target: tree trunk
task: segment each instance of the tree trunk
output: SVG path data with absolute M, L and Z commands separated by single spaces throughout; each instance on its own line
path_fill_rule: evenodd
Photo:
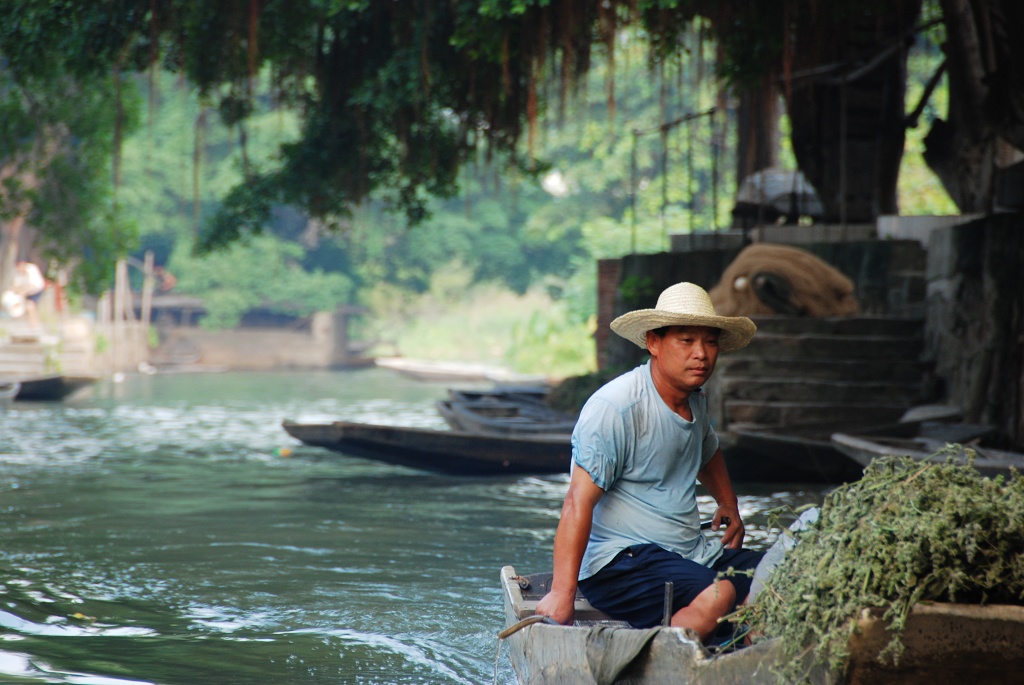
M 0 292 L 6 291 L 13 281 L 15 264 L 18 258 L 20 235 L 26 219 L 22 216 L 16 216 L 8 221 L 0 223 Z
M 1024 214 L 999 213 L 940 232 L 950 256 L 949 276 L 943 286 L 929 297 L 930 348 L 936 374 L 943 380 L 949 401 L 963 408 L 966 421 L 990 424 L 1009 439 L 1014 450 L 1024 446 L 1024 291 L 1017 285 L 1024 262 Z
M 759 88 L 744 88 L 738 93 L 739 100 L 736 119 L 737 125 L 736 179 L 737 186 L 752 173 L 775 166 L 778 157 L 779 139 L 779 102 L 780 94 L 772 77 L 764 80 Z
M 996 179 L 997 149 L 1007 143 L 1018 149 L 1024 149 L 1024 42 L 1018 38 L 1019 29 L 1024 23 L 1024 4 L 1017 0 L 941 0 L 945 21 L 947 39 L 943 46 L 947 59 L 949 94 L 949 108 L 946 119 L 935 119 L 925 141 L 925 161 L 937 175 L 962 213 L 979 213 L 991 210 Z
M 802 171 L 817 191 L 824 207 L 825 222 L 872 222 L 881 214 L 898 213 L 897 182 L 904 143 L 905 46 L 920 10 L 921 0 L 894 0 L 885 7 L 869 2 L 853 14 L 831 13 L 807 11 L 795 19 L 792 81 L 786 84 L 787 110 L 792 123 L 793 149 Z

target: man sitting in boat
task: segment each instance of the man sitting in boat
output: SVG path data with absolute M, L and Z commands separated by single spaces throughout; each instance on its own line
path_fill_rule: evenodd
M 749 318 L 717 316 L 707 292 L 692 283 L 679 283 L 663 291 L 655 308 L 632 311 L 612 321 L 613 331 L 649 351 L 651 360 L 604 385 L 587 402 L 573 431 L 571 478 L 554 541 L 554 577 L 550 592 L 537 604 L 537 612 L 566 625 L 574 621 L 574 598 L 577 587 L 594 607 L 637 628 L 660 625 L 668 612 L 671 626 L 694 629 L 704 642 L 713 642 L 720 620 L 748 596 L 751 576 L 738 572 L 754 570 L 763 553 L 741 548 L 745 531 L 718 438 L 710 424 L 703 387 L 713 372 L 719 354 L 744 348 L 757 329 Z M 698 480 L 719 504 L 712 519 L 712 531 L 726 526 L 720 541 L 702 534 L 696 498 Z M 667 582 L 672 582 L 671 612 L 665 611 Z

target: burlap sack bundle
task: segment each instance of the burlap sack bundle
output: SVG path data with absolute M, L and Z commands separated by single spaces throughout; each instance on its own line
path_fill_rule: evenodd
M 716 311 L 723 316 L 784 315 L 811 317 L 852 316 L 860 312 L 852 281 L 839 271 L 811 253 L 795 247 L 765 243 L 756 243 L 746 247 L 725 270 L 718 284 L 708 292 Z

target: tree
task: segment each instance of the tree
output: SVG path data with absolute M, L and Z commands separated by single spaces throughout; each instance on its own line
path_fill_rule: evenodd
M 925 158 L 963 213 L 988 212 L 992 208 L 997 166 L 1021 161 L 1024 148 L 1024 46 L 1017 33 L 1024 22 L 1024 5 L 1016 0 L 941 0 L 946 39 L 943 43 L 949 86 L 949 109 L 946 119 L 935 119 L 926 139 Z
M 341 303 L 349 302 L 352 286 L 351 280 L 341 273 L 327 273 L 321 270 L 307 271 L 300 266 L 303 250 L 298 244 L 284 241 L 270 235 L 262 235 L 234 244 L 231 248 L 204 256 L 202 268 L 189 268 L 187 254 L 179 257 L 177 264 L 184 266 L 176 286 L 186 291 L 203 292 L 207 314 L 202 320 L 202 325 L 213 329 L 235 327 L 247 311 L 261 307 L 273 313 L 308 316 L 318 311 L 332 311 Z
M 76 273 L 82 287 L 95 288 L 112 273 L 115 260 L 134 239 L 134 227 L 122 217 L 112 191 L 110 162 L 114 147 L 110 124 L 122 111 L 120 129 L 127 132 L 134 124 L 134 101 L 130 94 L 115 94 L 116 84 L 109 76 L 80 79 L 60 70 L 41 76 L 22 76 L 0 63 L 0 286 L 7 282 L 17 257 L 52 258 L 66 264 L 77 264 Z
M 825 208 L 825 220 L 836 222 L 872 222 L 881 214 L 897 214 L 897 182 L 904 145 L 905 121 L 906 56 L 920 10 L 921 0 L 888 0 L 883 5 L 868 1 L 855 6 L 840 4 L 829 17 L 815 16 L 810 7 L 802 6 L 795 23 L 791 82 L 786 84 L 788 113 L 792 123 L 792 144 L 799 166 L 817 190 Z
M 248 114 L 253 110 L 253 78 L 266 68 L 272 71 L 276 100 L 302 108 L 302 135 L 281 148 L 281 164 L 271 169 L 247 161 L 244 181 L 227 194 L 223 209 L 201 236 L 200 246 L 215 247 L 261 228 L 274 204 L 293 204 L 331 223 L 374 195 L 415 223 L 426 217 L 428 196 L 451 197 L 457 188 L 458 170 L 484 145 L 526 171 L 540 169 L 529 157 L 545 88 L 564 99 L 590 66 L 595 48 L 614 58 L 618 30 L 628 25 L 642 28 L 657 60 L 692 50 L 694 38 L 708 34 L 721 45 L 720 71 L 739 87 L 758 89 L 757 82 L 782 85 L 792 125 L 796 159 L 822 195 L 829 217 L 861 221 L 895 208 L 895 187 L 901 149 L 905 49 L 921 0 L 781 0 L 771 3 L 742 0 L 469 0 L 376 2 L 372 0 L 112 0 L 97 4 L 64 0 L 2 0 L 0 10 L 7 19 L 0 46 L 12 73 L 35 75 L 57 63 L 77 76 L 146 69 L 156 64 L 185 73 L 244 142 Z M 1008 37 L 1018 12 L 1014 0 L 942 0 L 950 36 L 959 36 L 957 9 L 971 8 L 979 19 L 1005 17 L 1007 21 L 975 22 L 994 58 L 1016 55 Z M 1016 61 L 1007 71 L 992 65 L 965 73 L 970 80 L 996 77 L 984 118 L 1013 141 L 1022 122 Z M 963 51 L 950 41 L 950 73 L 963 68 Z M 954 122 L 966 141 L 973 121 Z M 526 136 L 526 155 L 516 144 Z

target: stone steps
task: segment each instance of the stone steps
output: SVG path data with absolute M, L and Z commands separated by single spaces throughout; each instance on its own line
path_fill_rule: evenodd
M 719 356 L 716 374 L 723 373 L 740 378 L 763 380 L 767 378 L 791 379 L 796 378 L 820 381 L 841 381 L 853 378 L 883 378 L 894 384 L 908 383 L 919 384 L 928 367 L 924 362 L 899 359 L 801 359 L 758 357 L 749 356 L 743 357 L 728 354 Z
M 748 355 L 764 358 L 846 360 L 850 359 L 916 361 L 923 350 L 923 342 L 920 337 L 912 338 L 892 336 L 868 336 L 846 335 L 759 333 L 744 352 Z
M 0 377 L 25 377 L 41 375 L 54 372 L 57 362 L 57 352 L 55 344 L 44 344 L 38 341 L 34 342 L 13 340 L 6 342 L 0 342 Z
M 906 409 L 928 401 L 925 380 L 929 366 L 922 361 L 924 320 L 874 317 L 855 317 L 839 319 L 816 319 L 757 317 L 758 332 L 746 349 L 720 356 L 712 387 L 713 403 L 721 414 L 720 426 L 783 430 L 816 424 L 842 424 L 848 422 L 881 424 L 896 421 Z
M 915 337 L 920 335 L 923 320 L 918 318 L 865 316 L 815 318 L 785 317 L 781 316 L 769 317 L 751 317 L 757 326 L 758 332 L 751 344 L 756 343 L 759 335 L 774 333 L 796 335 L 836 335 L 901 337 Z
M 59 373 L 86 376 L 95 374 L 94 354 L 95 340 L 91 335 L 73 334 L 64 329 L 61 335 L 40 331 L 16 321 L 0 321 L 0 377 L 25 378 Z
M 839 426 L 845 423 L 861 425 L 883 425 L 896 422 L 910 405 L 899 403 L 865 404 L 838 402 L 793 402 L 761 401 L 755 402 L 727 400 L 728 428 L 735 429 L 741 426 L 748 430 L 791 429 L 815 425 L 826 425 Z
M 879 403 L 905 406 L 920 403 L 920 382 L 894 383 L 870 379 L 864 380 L 820 380 L 796 377 L 784 378 L 733 377 L 727 387 L 730 401 L 806 403 L 813 403 L 870 405 Z

